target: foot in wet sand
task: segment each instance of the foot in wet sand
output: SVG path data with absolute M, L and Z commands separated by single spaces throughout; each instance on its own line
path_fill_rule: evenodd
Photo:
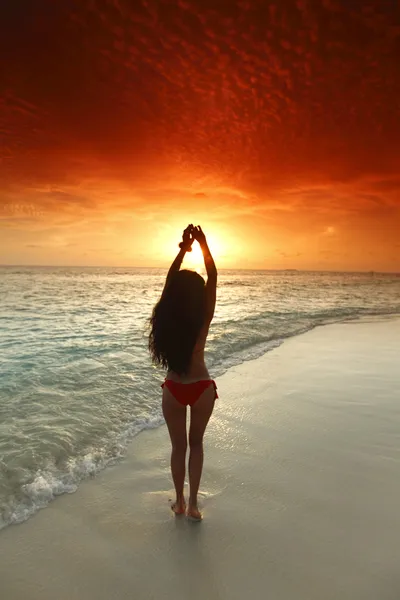
M 190 506 L 189 504 L 189 507 L 187 511 L 187 516 L 189 520 L 196 521 L 201 521 L 203 518 L 202 513 L 198 510 L 197 506 Z
M 180 499 L 182 500 L 178 500 L 171 505 L 171 509 L 175 514 L 176 515 L 181 515 L 185 514 L 186 508 L 186 504 L 184 499 Z

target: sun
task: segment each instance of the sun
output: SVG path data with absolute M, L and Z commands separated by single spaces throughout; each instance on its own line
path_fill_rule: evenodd
M 186 253 L 183 266 L 196 271 L 200 272 L 205 270 L 204 259 L 201 248 L 198 242 L 194 240 L 192 247 L 192 252 Z M 221 265 L 221 260 L 227 249 L 227 240 L 220 235 L 217 239 L 213 233 L 207 233 L 207 242 L 212 255 L 217 265 Z
M 200 245 L 195 241 L 192 246 L 192 252 L 188 252 L 185 256 L 185 262 L 188 267 L 194 268 L 197 270 L 201 268 L 204 264 L 204 261 L 202 251 Z
M 234 237 L 233 232 L 219 225 L 218 228 L 212 226 L 207 225 L 204 229 L 209 247 L 212 255 L 218 267 L 224 267 L 227 258 L 233 260 L 240 255 L 243 250 Z M 173 226 L 168 222 L 168 227 L 157 232 L 154 245 L 158 250 L 157 254 L 163 262 L 172 262 L 176 255 L 179 249 L 178 244 L 179 239 L 177 234 L 182 230 L 180 226 Z M 199 243 L 195 240 L 192 246 L 192 251 L 186 253 L 181 268 L 186 268 L 204 273 L 205 269 L 203 255 Z

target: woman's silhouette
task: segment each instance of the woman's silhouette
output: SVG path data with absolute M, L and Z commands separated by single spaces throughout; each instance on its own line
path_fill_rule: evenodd
M 197 506 L 197 496 L 203 467 L 203 436 L 217 397 L 215 381 L 211 380 L 204 360 L 204 350 L 210 324 L 214 314 L 216 299 L 217 271 L 204 234 L 200 226 L 189 225 L 184 231 L 179 253 L 170 267 L 162 295 L 155 307 L 151 319 L 151 331 L 149 339 L 149 347 L 153 362 L 169 369 L 163 386 L 162 406 L 164 417 L 167 424 L 172 444 L 171 469 L 176 492 L 176 500 L 171 509 L 177 514 L 184 514 L 186 510 L 184 494 L 185 464 L 187 446 L 186 415 L 187 406 L 191 407 L 189 438 L 189 479 L 190 491 L 187 514 L 191 520 L 201 520 L 202 516 Z M 188 270 L 179 270 L 186 252 L 190 250 L 195 239 L 199 243 L 203 254 L 207 275 L 207 283 L 198 273 Z

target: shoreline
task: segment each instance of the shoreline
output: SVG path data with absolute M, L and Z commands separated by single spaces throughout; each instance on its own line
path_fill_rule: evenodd
M 125 439 L 120 456 L 107 458 L 101 465 L 92 465 L 85 474 L 72 482 L 55 479 L 53 483 L 54 489 L 50 489 L 51 482 L 46 480 L 42 487 L 36 484 L 38 478 L 42 478 L 42 474 L 38 473 L 36 477 L 29 485 L 35 487 L 35 493 L 38 497 L 39 505 L 32 507 L 25 504 L 18 505 L 14 510 L 14 514 L 19 514 L 13 520 L 0 526 L 0 533 L 10 526 L 22 524 L 33 517 L 40 511 L 48 508 L 52 502 L 56 501 L 64 495 L 75 494 L 83 483 L 93 480 L 105 471 L 123 464 L 129 454 L 129 447 L 142 432 L 157 430 L 165 425 L 163 419 L 159 417 L 136 432 L 137 424 L 131 423 L 120 435 L 121 439 Z M 288 342 L 322 328 L 338 325 L 376 323 L 391 321 L 400 321 L 400 313 L 388 313 L 375 315 L 350 316 L 339 321 L 316 324 L 305 330 L 281 339 L 271 340 L 267 343 L 270 345 L 267 349 L 254 347 L 255 355 L 247 359 L 242 359 L 215 376 L 217 380 L 239 366 L 262 359 Z M 80 471 L 79 465 L 84 466 L 93 459 L 85 455 L 77 461 L 76 471 Z M 63 491 L 59 491 L 62 487 Z
M 360 600 L 398 600 L 397 551 L 400 526 L 397 518 L 400 489 L 398 480 L 400 415 L 397 398 L 400 381 L 398 358 L 400 346 L 400 319 L 386 320 L 349 327 L 349 322 L 321 327 L 288 339 L 272 352 L 232 368 L 217 380 L 220 396 L 205 438 L 205 463 L 201 492 L 205 521 L 195 525 L 173 516 L 167 504 L 172 495 L 169 467 L 169 441 L 165 427 L 140 432 L 131 442 L 124 460 L 100 472 L 94 479 L 82 482 L 76 493 L 62 496 L 21 525 L 4 528 L 0 534 L 0 578 L 5 600 L 87 599 L 183 597 L 237 600 L 250 592 L 256 598 L 270 597 L 282 600 Z

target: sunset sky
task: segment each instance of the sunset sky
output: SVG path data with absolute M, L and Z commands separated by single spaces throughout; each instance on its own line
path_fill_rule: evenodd
M 13 0 L 1 7 L 0 42 L 2 60 L 0 91 L 0 264 L 167 266 L 175 255 L 182 229 L 190 222 L 202 224 L 220 267 L 400 271 L 400 3 L 393 0 L 103 0 Z

